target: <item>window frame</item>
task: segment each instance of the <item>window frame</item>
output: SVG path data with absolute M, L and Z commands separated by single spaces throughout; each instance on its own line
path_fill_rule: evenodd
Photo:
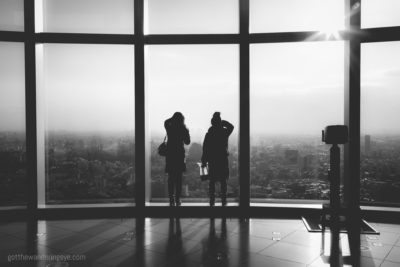
M 239 0 L 239 34 L 177 34 L 145 35 L 143 31 L 144 19 L 144 0 L 134 0 L 134 34 L 85 34 L 63 33 L 35 33 L 35 5 L 40 1 L 24 0 L 24 32 L 0 31 L 0 41 L 24 42 L 25 50 L 26 138 L 27 152 L 27 174 L 28 202 L 27 211 L 35 216 L 45 213 L 38 207 L 37 142 L 36 84 L 36 64 L 35 45 L 43 43 L 107 44 L 133 44 L 135 52 L 135 123 L 135 132 L 136 148 L 135 152 L 136 182 L 135 207 L 125 208 L 120 208 L 117 213 L 122 214 L 128 210 L 130 214 L 137 214 L 150 215 L 161 211 L 159 207 L 145 207 L 145 197 L 146 193 L 145 180 L 146 159 L 145 134 L 145 96 L 144 51 L 145 45 L 170 44 L 239 44 L 239 101 L 240 105 L 239 118 L 239 160 L 240 194 L 238 207 L 228 207 L 234 209 L 233 214 L 250 215 L 260 207 L 250 209 L 250 134 L 249 55 L 250 44 L 259 43 L 293 42 L 310 41 L 326 41 L 325 37 L 317 35 L 316 31 L 267 33 L 249 33 L 249 0 Z M 345 175 L 344 194 L 344 200 L 347 206 L 355 210 L 360 208 L 359 192 L 360 186 L 360 52 L 361 44 L 371 42 L 400 41 L 400 27 L 367 28 L 361 29 L 361 0 L 345 0 L 345 14 L 353 14 L 346 20 L 346 29 L 340 32 L 340 40 L 348 41 L 344 53 L 345 61 L 345 116 L 344 120 L 349 129 L 350 142 L 344 146 L 344 171 Z M 183 207 L 179 213 L 196 216 L 201 215 L 192 207 Z M 163 207 L 160 214 L 168 214 L 168 209 Z M 58 209 L 48 209 L 54 215 L 58 213 Z M 106 212 L 109 208 L 103 207 L 100 213 Z M 85 213 L 83 208 L 79 208 L 80 212 Z M 73 215 L 76 209 L 68 213 Z

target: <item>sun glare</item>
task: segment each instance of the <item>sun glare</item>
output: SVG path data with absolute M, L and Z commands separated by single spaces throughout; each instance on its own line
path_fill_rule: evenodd
M 325 39 L 338 39 L 340 38 L 339 31 L 342 30 L 343 30 L 344 26 L 343 24 L 344 20 L 336 18 L 332 18 L 330 19 L 326 19 L 325 21 L 321 26 L 319 32 L 327 38 Z
M 339 32 L 345 28 L 345 24 L 344 3 L 338 4 L 338 0 L 328 0 L 324 1 L 316 1 L 319 3 L 315 7 L 314 13 L 315 15 L 315 21 L 318 26 L 318 36 L 327 39 L 340 39 L 340 35 Z

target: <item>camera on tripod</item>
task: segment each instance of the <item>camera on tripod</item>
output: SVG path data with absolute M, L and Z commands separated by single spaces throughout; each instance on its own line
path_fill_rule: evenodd
M 322 141 L 326 143 L 327 144 L 344 144 L 348 142 L 348 127 L 345 125 L 331 125 L 324 128 L 326 129 L 322 131 Z
M 345 222 L 345 217 L 339 215 L 344 211 L 341 206 L 340 191 L 340 151 L 339 144 L 344 144 L 348 142 L 348 127 L 344 125 L 332 125 L 326 126 L 322 133 L 322 141 L 333 146 L 330 149 L 330 167 L 328 172 L 328 176 L 330 185 L 330 197 L 329 195 L 330 203 L 328 204 L 324 204 L 323 207 L 321 222 L 322 227 L 322 231 L 325 231 L 325 227 L 328 223 L 329 226 L 339 226 L 342 217 Z

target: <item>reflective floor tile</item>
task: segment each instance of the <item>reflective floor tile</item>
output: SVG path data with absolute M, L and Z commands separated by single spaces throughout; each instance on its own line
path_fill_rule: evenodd
M 383 260 L 374 259 L 367 257 L 361 257 L 360 260 L 360 266 L 363 267 L 379 267 L 382 261 Z M 313 262 L 308 266 L 310 267 L 331 267 L 330 258 L 328 257 L 319 257 Z M 350 259 L 346 260 L 347 259 L 344 260 L 342 259 L 339 264 L 339 266 L 348 267 L 354 266 L 353 265 Z
M 245 250 L 247 252 L 256 253 L 261 251 L 276 242 L 271 239 L 266 238 L 262 238 L 254 236 L 250 236 L 241 234 L 237 234 L 235 235 L 231 235 L 230 238 L 231 242 L 229 243 L 229 247 L 237 249 Z
M 399 265 L 399 263 L 395 262 L 386 261 L 386 260 L 379 266 L 382 267 L 398 267 Z
M 266 267 L 264 266 L 273 267 L 303 267 L 307 266 L 305 264 L 289 261 L 275 258 L 261 255 L 253 254 L 249 255 L 249 256 L 248 260 L 243 263 L 242 266 L 245 267 Z
M 361 244 L 362 248 L 361 249 L 361 256 L 368 257 L 376 259 L 380 259 L 383 260 L 389 253 L 393 246 L 382 244 L 382 246 L 374 246 L 373 243 L 375 242 L 368 242 L 362 241 Z
M 282 242 L 277 242 L 271 246 L 260 252 L 260 254 L 272 257 L 290 261 L 306 264 L 310 263 L 317 258 L 320 254 L 320 250 L 313 247 L 306 247 L 301 245 L 293 244 Z
M 312 233 L 305 230 L 298 230 L 296 231 L 291 233 L 285 237 L 284 237 L 283 241 L 290 243 L 307 246 L 312 247 L 320 247 L 322 246 L 322 242 L 325 241 L 330 240 L 330 234 L 326 232 L 324 236 L 320 233 Z
M 390 251 L 388 255 L 385 259 L 386 260 L 393 262 L 397 262 L 400 266 L 400 247 L 393 247 L 391 251 Z
M 7 234 L 12 235 L 16 233 L 20 233 L 21 232 L 26 233 L 27 229 L 27 223 L 25 222 L 13 222 L 9 223 L 1 223 L 0 226 L 0 232 L 3 233 Z

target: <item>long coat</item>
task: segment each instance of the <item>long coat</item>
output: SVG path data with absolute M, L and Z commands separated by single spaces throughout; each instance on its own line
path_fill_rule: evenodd
M 167 138 L 168 136 L 167 145 L 166 162 L 165 173 L 177 173 L 186 171 L 185 157 L 185 153 L 184 144 L 190 144 L 190 137 L 188 129 L 183 125 L 176 125 L 169 119 L 165 121 L 164 126 L 167 132 Z
M 202 164 L 208 163 L 210 177 L 217 180 L 227 179 L 229 178 L 228 145 L 228 139 L 233 131 L 234 127 L 233 125 L 226 121 L 222 121 L 221 127 L 216 127 L 214 126 L 210 127 L 206 135 L 203 144 Z

